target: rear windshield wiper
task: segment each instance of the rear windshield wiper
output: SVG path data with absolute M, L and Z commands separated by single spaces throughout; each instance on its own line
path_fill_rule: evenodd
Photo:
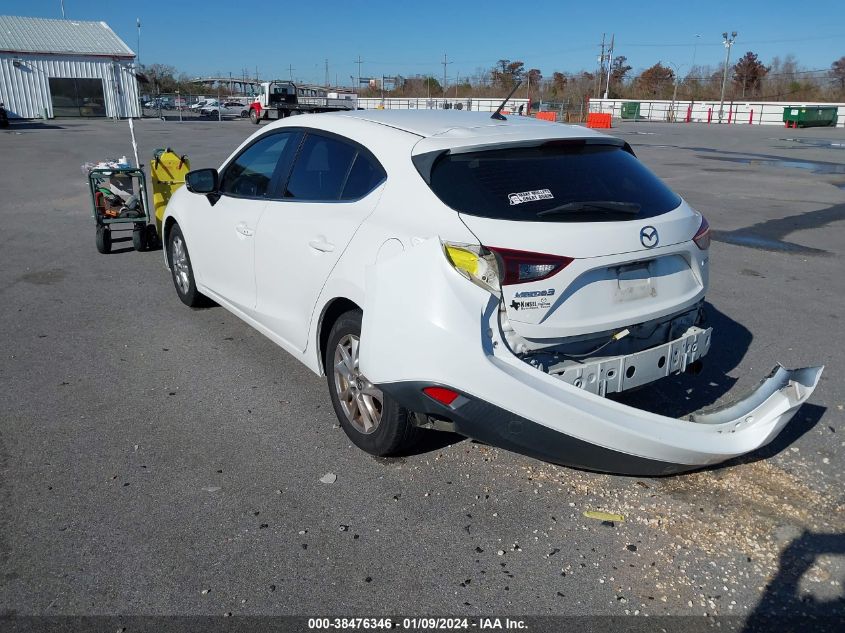
M 541 211 L 536 214 L 538 217 L 542 217 L 554 215 L 562 215 L 573 213 L 599 211 L 607 211 L 635 215 L 642 209 L 639 203 L 598 200 L 596 201 L 575 201 L 564 204 Z

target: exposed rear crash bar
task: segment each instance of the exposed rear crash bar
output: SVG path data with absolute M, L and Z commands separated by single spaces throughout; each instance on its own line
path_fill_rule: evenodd
M 568 367 L 562 371 L 548 372 L 563 381 L 590 392 L 604 396 L 613 393 L 617 393 L 650 383 L 661 378 L 684 371 L 689 365 L 699 360 L 707 354 L 710 345 L 712 328 L 703 329 L 693 325 L 680 338 L 634 353 L 585 361 Z
M 772 441 L 811 394 L 821 377 L 822 367 L 788 370 L 778 366 L 751 394 L 728 406 L 695 414 L 688 419 L 674 419 L 625 405 L 579 389 L 524 363 L 509 352 L 498 331 L 498 298 L 464 279 L 447 263 L 436 237 L 368 269 L 362 336 L 360 367 L 369 379 L 409 409 L 450 418 L 459 432 L 479 440 L 556 463 L 606 472 L 644 476 L 663 475 L 696 469 L 754 451 Z M 444 385 L 466 397 L 453 409 L 422 395 L 423 386 Z M 396 306 L 403 306 L 399 319 Z

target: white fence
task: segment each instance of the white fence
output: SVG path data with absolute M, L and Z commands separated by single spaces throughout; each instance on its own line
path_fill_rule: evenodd
M 621 118 L 623 104 L 630 102 L 640 102 L 639 120 L 716 123 L 720 122 L 720 101 L 684 101 L 656 100 L 592 99 L 589 103 L 589 112 L 610 113 L 615 118 Z M 793 102 L 726 101 L 722 106 L 721 123 L 726 124 L 783 125 L 783 113 L 785 107 L 795 108 L 819 106 L 837 107 L 837 127 L 845 127 L 845 103 Z
M 486 112 L 494 112 L 502 102 L 504 97 L 499 98 L 368 98 L 358 98 L 358 107 L 365 109 L 375 109 L 379 108 L 388 109 L 453 109 Z M 517 113 L 521 104 L 527 115 L 528 99 L 511 98 L 504 107 L 506 111 Z

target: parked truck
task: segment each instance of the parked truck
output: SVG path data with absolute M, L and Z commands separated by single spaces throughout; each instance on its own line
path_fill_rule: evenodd
M 267 120 L 279 119 L 298 114 L 348 110 L 355 110 L 357 106 L 357 95 L 348 93 L 329 92 L 323 88 L 311 86 L 298 86 L 290 81 L 274 81 L 261 83 L 261 92 L 250 105 L 249 115 L 252 122 L 258 124 L 262 119 Z

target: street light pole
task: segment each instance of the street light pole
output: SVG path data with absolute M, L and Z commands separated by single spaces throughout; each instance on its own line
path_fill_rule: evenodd
M 731 48 L 735 41 L 737 34 L 734 30 L 729 38 L 727 31 L 723 33 L 723 43 L 726 50 L 726 54 L 723 73 L 723 80 L 721 90 L 719 113 L 718 118 L 721 124 L 723 117 L 723 106 L 726 87 L 728 68 Z

